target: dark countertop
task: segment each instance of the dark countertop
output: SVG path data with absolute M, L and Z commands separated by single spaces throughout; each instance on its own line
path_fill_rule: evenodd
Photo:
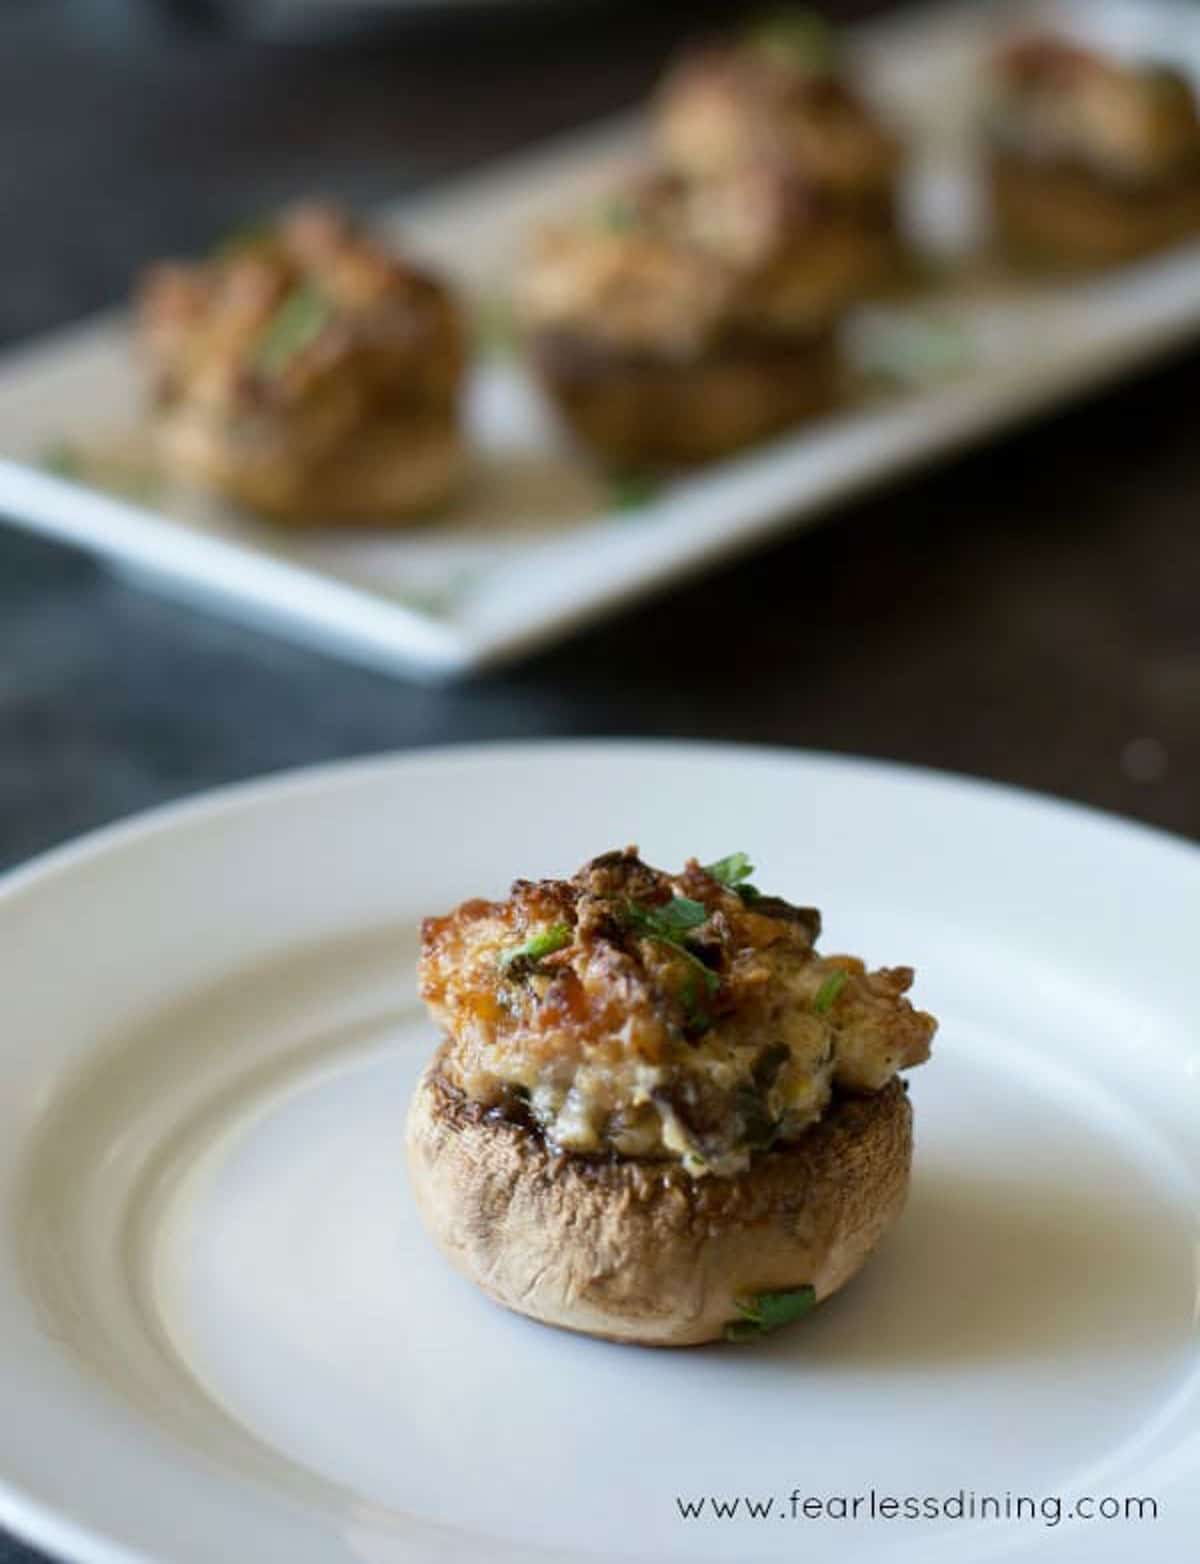
M 0 866 L 134 810 L 231 779 L 316 760 L 421 744 L 553 734 L 635 734 L 753 740 L 888 757 L 1039 788 L 1200 838 L 1200 441 L 1200 354 L 1193 353 L 1118 391 L 883 495 L 508 672 L 454 688 L 429 688 L 382 677 L 157 599 L 109 578 L 84 557 L 0 527 Z M 169 34 L 144 6 L 0 0 L 5 246 L 0 259 L 0 338 L 11 342 L 120 299 L 131 272 L 154 255 L 195 248 L 292 194 L 315 187 L 369 203 L 630 102 L 650 81 L 673 35 L 707 6 L 659 14 L 575 12 L 571 22 L 481 23 L 482 32 L 366 31 L 318 48 L 309 43 Z M 34 1557 L 0 1539 L 0 1564 Z

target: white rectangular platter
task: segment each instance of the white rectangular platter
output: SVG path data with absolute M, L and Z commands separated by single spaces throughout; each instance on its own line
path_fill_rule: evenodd
M 884 107 L 914 143 L 903 203 L 909 230 L 931 261 L 932 282 L 917 295 L 865 308 L 848 324 L 848 350 L 875 391 L 792 435 L 660 487 L 632 507 L 562 439 L 512 345 L 483 345 L 470 381 L 466 410 L 475 466 L 461 501 L 438 522 L 392 533 L 292 532 L 268 527 L 197 496 L 164 489 L 136 500 L 43 471 L 46 452 L 65 443 L 118 449 L 137 423 L 139 397 L 124 319 L 112 316 L 9 353 L 0 362 L 0 516 L 89 549 L 153 585 L 378 666 L 435 676 L 454 676 L 513 658 L 781 531 L 811 521 L 836 503 L 1030 418 L 1145 365 L 1200 332 L 1200 244 L 1192 244 L 1100 278 L 1049 282 L 1009 276 L 972 260 L 983 240 L 983 218 L 968 129 L 975 71 L 1013 9 L 984 0 L 898 14 L 855 33 L 851 47 Z M 530 224 L 599 193 L 638 152 L 642 127 L 630 118 L 579 135 L 384 214 L 384 223 L 448 273 L 485 313 L 502 296 Z M 1177 0 L 1048 0 L 1032 9 L 1040 23 L 1060 24 L 1127 50 L 1170 58 L 1200 78 L 1200 7 Z

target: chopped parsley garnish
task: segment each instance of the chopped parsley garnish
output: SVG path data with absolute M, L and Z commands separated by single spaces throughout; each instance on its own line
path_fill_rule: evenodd
M 736 852 L 711 864 L 703 866 L 704 872 L 727 888 L 735 890 L 744 902 L 758 900 L 762 893 L 752 884 L 748 883 L 750 875 L 754 874 L 754 866 L 744 852 Z
M 648 907 L 629 901 L 624 906 L 624 921 L 633 932 L 662 944 L 689 963 L 692 971 L 680 994 L 689 1031 L 702 1032 L 711 1025 L 711 1018 L 702 1003 L 698 985 L 702 982 L 708 999 L 714 997 L 720 989 L 721 980 L 719 974 L 706 965 L 682 940 L 685 935 L 705 922 L 710 913 L 703 903 L 687 897 L 676 896 L 661 906 Z
M 834 32 L 821 16 L 809 10 L 784 7 L 767 13 L 749 28 L 747 40 L 751 48 L 783 65 L 815 75 L 824 75 L 832 70 L 837 61 L 837 42 Z
M 598 208 L 597 219 L 601 227 L 615 233 L 628 232 L 638 225 L 638 214 L 636 206 L 629 200 L 620 196 L 614 196 L 602 202 Z
M 85 481 L 85 463 L 78 450 L 67 441 L 61 440 L 54 443 L 42 453 L 40 464 L 45 471 L 57 476 L 78 481 Z
M 829 974 L 821 984 L 813 1001 L 813 1010 L 819 1014 L 827 1014 L 831 1009 L 835 1001 L 848 979 L 848 974 L 844 971 L 838 970 Z
M 97 448 L 87 449 L 62 440 L 54 443 L 41 454 L 40 465 L 46 472 L 73 482 L 139 501 L 150 502 L 158 496 L 161 486 L 160 476 L 148 457 L 137 451 Z
M 635 510 L 650 504 L 655 498 L 660 486 L 658 480 L 649 474 L 633 471 L 613 473 L 608 480 L 610 500 L 613 508 L 622 511 Z
M 749 1300 L 734 1299 L 741 1318 L 727 1323 L 723 1332 L 726 1340 L 738 1342 L 754 1339 L 769 1334 L 809 1313 L 817 1302 L 815 1291 L 811 1284 L 794 1289 L 753 1294 Z
M 555 923 L 530 936 L 520 945 L 506 949 L 499 956 L 499 965 L 502 971 L 511 974 L 536 971 L 541 960 L 570 944 L 573 936 L 570 926 L 564 923 Z
M 680 991 L 680 999 L 684 1007 L 686 1032 L 690 1035 L 699 1036 L 712 1026 L 712 1018 L 704 1001 L 715 992 L 720 983 L 713 984 L 716 974 L 705 968 L 704 991 L 702 995 L 698 972 L 690 972 Z
M 517 346 L 519 334 L 511 303 L 502 294 L 481 298 L 476 307 L 475 320 L 475 336 L 478 349 L 484 355 L 499 356 L 511 354 Z
M 704 867 L 704 872 L 727 887 L 733 888 L 753 874 L 754 867 L 745 852 L 736 852 Z
M 849 357 L 859 376 L 884 388 L 932 385 L 954 379 L 970 369 L 977 358 L 977 345 L 965 321 L 931 311 L 895 310 L 880 307 L 867 311 L 856 321 L 846 346 Z
M 322 291 L 310 283 L 296 288 L 285 297 L 268 321 L 255 353 L 254 367 L 267 376 L 279 375 L 296 355 L 315 342 L 335 316 L 333 306 Z
M 258 221 L 244 226 L 230 233 L 217 244 L 214 253 L 217 260 L 224 260 L 265 248 L 274 242 L 274 230 L 270 224 L 264 221 Z
M 627 918 L 631 925 L 641 931 L 674 941 L 681 935 L 701 925 L 708 917 L 708 910 L 703 903 L 687 897 L 675 896 L 662 906 L 646 907 L 631 902 L 628 907 Z

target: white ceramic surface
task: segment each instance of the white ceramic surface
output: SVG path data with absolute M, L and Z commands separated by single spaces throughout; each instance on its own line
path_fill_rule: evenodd
M 376 665 L 451 675 L 524 653 L 620 605 L 817 515 L 835 504 L 1142 366 L 1200 329 L 1200 246 L 1190 245 L 1094 281 L 1050 284 L 946 268 L 938 285 L 917 300 L 863 311 L 847 327 L 851 355 L 868 365 L 908 360 L 900 384 L 774 443 L 665 487 L 638 508 L 620 511 L 599 476 L 567 448 L 514 352 L 484 352 L 472 376 L 465 415 L 477 453 L 473 478 L 452 513 L 437 524 L 383 536 L 274 530 L 193 494 L 163 488 L 133 504 L 28 468 L 60 444 L 124 451 L 140 402 L 124 320 L 109 318 L 10 353 L 0 365 L 0 473 L 0 515 L 87 547 L 166 590 L 197 598 Z M 969 134 L 977 69 L 1012 5 L 982 0 L 901 13 L 856 32 L 853 46 L 880 99 L 912 138 L 913 164 L 903 200 L 916 243 L 942 262 L 961 262 L 980 242 L 983 220 Z M 491 314 L 532 222 L 589 200 L 638 152 L 642 127 L 629 121 L 586 133 L 397 209 L 388 219 Z M 1162 54 L 1200 76 L 1200 7 L 1175 0 L 1048 0 L 1023 10 L 1135 51 Z
M 1039 1560 L 1184 1560 L 1200 1523 L 1196 1333 L 1200 1148 L 1200 852 L 1172 839 L 1049 801 L 932 775 L 798 754 L 683 745 L 553 744 L 412 755 L 311 772 L 232 790 L 150 816 L 58 852 L 0 883 L 0 1522 L 83 1564 L 227 1564 L 232 1558 L 307 1564 L 713 1558 L 966 1564 L 1014 1552 Z M 570 872 L 589 854 L 632 840 L 664 864 L 747 849 L 762 883 L 825 909 L 824 946 L 918 967 L 917 997 L 942 1018 L 934 1060 L 911 1077 L 919 1143 L 910 1209 L 875 1261 L 844 1294 L 771 1343 L 676 1353 L 623 1348 L 553 1332 L 499 1310 L 450 1272 L 418 1228 L 401 1157 L 405 1097 L 435 1038 L 414 997 L 413 964 L 419 919 L 472 893 L 500 894 L 512 876 Z M 863 1494 L 1155 1497 L 1156 1522 L 681 1520 L 675 1498 Z

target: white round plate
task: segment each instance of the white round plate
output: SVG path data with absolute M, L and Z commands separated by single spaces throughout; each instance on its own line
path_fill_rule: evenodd
M 102 834 L 9 877 L 0 889 L 0 1523 L 86 1564 L 380 1564 L 655 1559 L 976 1561 L 1016 1552 L 1038 1560 L 1184 1559 L 1200 1526 L 1196 1328 L 1200 1136 L 1200 852 L 1151 832 L 1045 800 L 922 773 L 796 754 L 668 744 L 558 744 L 441 752 L 325 769 L 227 791 Z M 763 885 L 824 908 L 825 948 L 918 967 L 916 998 L 942 1018 L 933 1061 L 912 1075 L 918 1157 L 908 1213 L 860 1279 L 806 1321 L 766 1343 L 671 1353 L 616 1346 L 552 1331 L 498 1309 L 448 1269 L 419 1228 L 407 1190 L 401 1139 L 407 1095 L 436 1038 L 414 995 L 419 919 L 523 876 L 571 873 L 589 855 L 633 841 L 660 864 L 747 850 Z M 1078 1501 L 1122 1505 L 1119 1519 L 1083 1519 Z M 1154 1501 L 1159 1518 L 1125 1518 L 1125 1500 Z

